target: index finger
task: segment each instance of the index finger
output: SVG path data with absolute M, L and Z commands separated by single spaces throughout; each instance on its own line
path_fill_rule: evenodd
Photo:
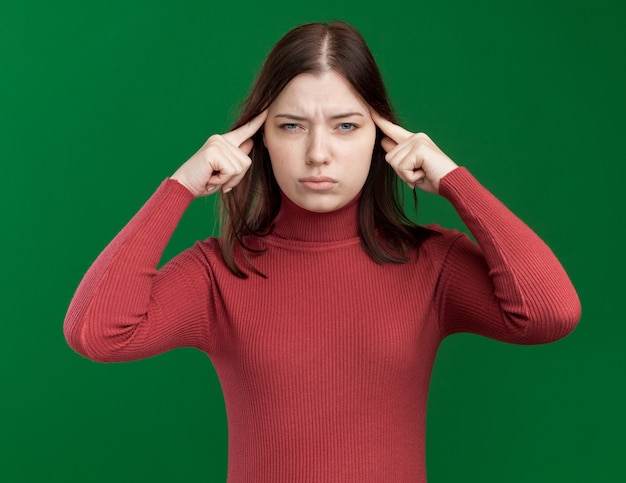
M 406 138 L 413 134 L 400 126 L 386 119 L 379 114 L 374 110 L 370 108 L 371 117 L 374 122 L 381 130 L 385 135 L 397 143 L 399 143 Z
M 247 140 L 251 138 L 261 127 L 267 118 L 267 109 L 243 125 L 223 135 L 223 137 L 234 144 L 239 147 Z

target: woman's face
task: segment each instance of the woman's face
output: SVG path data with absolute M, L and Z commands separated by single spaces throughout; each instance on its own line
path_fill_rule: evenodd
M 292 79 L 269 108 L 268 116 L 264 128 L 264 141 L 269 153 L 274 174 L 280 188 L 287 197 L 302 208 L 317 212 L 328 212 L 341 208 L 352 200 L 362 188 L 369 172 L 376 135 L 376 128 L 367 105 L 345 79 L 334 71 L 328 71 L 319 75 L 301 74 Z

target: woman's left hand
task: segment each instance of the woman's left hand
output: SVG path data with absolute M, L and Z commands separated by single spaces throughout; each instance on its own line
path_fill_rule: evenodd
M 417 187 L 424 191 L 432 193 L 438 193 L 440 180 L 447 174 L 459 166 L 453 161 L 424 133 L 412 133 L 380 116 L 379 114 L 372 110 L 371 115 L 373 120 L 386 137 L 381 140 L 382 147 L 387 153 L 385 159 L 393 168 L 399 177 L 412 189 Z

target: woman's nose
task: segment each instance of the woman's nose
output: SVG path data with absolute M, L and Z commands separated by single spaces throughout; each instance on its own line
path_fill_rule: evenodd
M 330 161 L 329 154 L 329 141 L 324 133 L 316 132 L 310 134 L 309 142 L 307 150 L 307 154 L 306 163 L 312 165 L 321 165 L 326 164 Z

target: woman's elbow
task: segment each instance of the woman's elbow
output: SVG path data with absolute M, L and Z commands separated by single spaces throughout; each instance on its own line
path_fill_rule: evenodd
M 545 303 L 543 307 L 531 316 L 528 327 L 536 330 L 530 330 L 529 337 L 529 343 L 538 344 L 551 343 L 563 338 L 573 332 L 577 326 L 581 318 L 582 310 L 579 298 L 575 295 L 567 299 Z
M 92 361 L 104 363 L 116 361 L 116 352 L 109 342 L 108 339 L 102 330 L 98 330 L 98 325 L 82 317 L 74 317 L 69 312 L 64 322 L 63 330 L 65 339 L 68 345 L 78 354 Z
M 574 296 L 570 302 L 565 303 L 560 314 L 560 322 L 562 329 L 563 337 L 571 333 L 577 327 L 582 315 L 582 307 L 578 296 Z

